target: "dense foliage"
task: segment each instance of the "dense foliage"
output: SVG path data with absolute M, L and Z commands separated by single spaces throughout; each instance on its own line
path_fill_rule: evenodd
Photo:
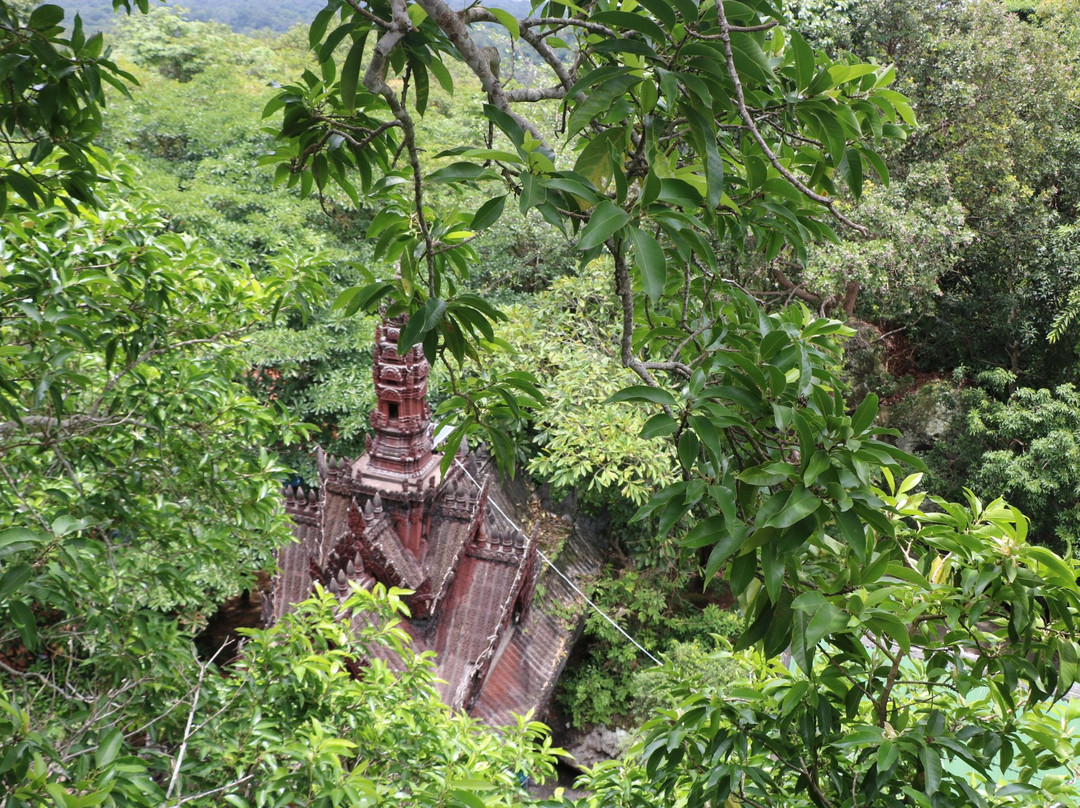
M 1076 561 L 1028 542 L 1028 520 L 997 493 L 1032 511 L 1034 534 L 1068 544 L 1075 533 L 1074 297 L 1077 130 L 1069 1 L 1040 2 L 1019 14 L 993 0 L 932 4 L 805 0 L 780 10 L 763 1 L 537 3 L 536 9 L 450 8 L 442 0 L 327 1 L 305 33 L 253 39 L 161 9 L 122 21 L 117 58 L 52 5 L 31 11 L 0 2 L 0 41 L 10 78 L 0 102 L 7 142 L 0 244 L 0 660 L 1 804 L 514 805 L 529 800 L 518 784 L 553 767 L 543 728 L 524 722 L 499 737 L 440 706 L 426 661 L 412 656 L 393 622 L 401 593 L 317 594 L 292 617 L 252 637 L 227 677 L 190 642 L 221 599 L 244 589 L 288 534 L 276 497 L 285 443 L 311 435 L 348 452 L 360 445 L 366 413 L 368 312 L 408 313 L 404 342 L 424 345 L 450 441 L 486 439 L 499 459 L 609 518 L 620 530 L 615 572 L 596 586 L 595 598 L 671 666 L 651 674 L 603 620 L 590 620 L 591 647 L 563 693 L 575 720 L 636 720 L 659 708 L 625 759 L 596 767 L 584 780 L 590 805 L 951 806 L 1078 804 L 1070 707 L 1053 706 L 1078 680 Z M 873 393 L 846 401 L 844 343 L 855 331 L 836 318 L 864 318 L 907 335 L 908 368 L 967 383 L 951 441 L 965 456 L 930 482 L 964 504 L 918 493 L 920 461 L 897 448 Z M 146 87 L 102 116 L 101 80 L 118 86 L 130 74 Z M 339 618 L 355 609 L 373 614 L 354 635 Z M 392 649 L 393 664 L 371 660 L 373 643 Z M 740 615 L 722 615 L 715 604 L 731 594 Z

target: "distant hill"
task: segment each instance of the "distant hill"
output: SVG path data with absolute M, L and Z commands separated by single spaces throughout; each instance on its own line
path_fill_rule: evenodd
M 261 30 L 282 32 L 297 24 L 307 24 L 325 4 L 324 0 L 182 0 L 182 2 L 168 4 L 187 9 L 191 19 L 220 22 L 241 33 L 250 33 Z M 89 30 L 109 30 L 113 23 L 112 0 L 57 0 L 67 11 L 70 18 L 76 13 L 81 15 L 85 27 Z M 532 5 L 526 0 L 495 0 L 488 5 L 504 8 L 517 16 L 527 16 Z M 451 4 L 461 8 L 465 3 L 461 0 L 456 0 Z
M 322 0 L 184 0 L 184 2 L 167 4 L 186 10 L 189 17 L 196 20 L 220 22 L 241 33 L 250 33 L 261 30 L 282 32 L 297 24 L 308 23 L 325 4 Z M 111 30 L 115 17 L 111 0 L 56 0 L 66 9 L 69 19 L 76 13 L 81 15 L 84 25 L 89 30 Z M 156 5 L 167 5 L 164 3 L 152 3 Z

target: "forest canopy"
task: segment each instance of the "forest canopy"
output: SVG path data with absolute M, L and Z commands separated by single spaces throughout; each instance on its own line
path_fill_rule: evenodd
M 521 9 L 407 0 L 319 3 L 302 31 L 248 38 L 222 25 L 136 4 L 105 37 L 58 6 L 0 3 L 0 336 L 0 805 L 520 805 L 533 799 L 521 785 L 550 776 L 556 760 L 546 728 L 526 718 L 500 735 L 440 705 L 428 661 L 412 653 L 398 624 L 402 592 L 356 589 L 344 603 L 320 590 L 289 619 L 255 632 L 232 664 L 193 642 L 219 604 L 253 585 L 290 534 L 277 492 L 314 442 L 359 452 L 365 429 L 370 327 L 377 316 L 408 316 L 402 339 L 428 355 L 449 447 L 484 441 L 503 466 L 576 501 L 613 527 L 617 557 L 595 596 L 667 664 L 653 673 L 597 619 L 559 702 L 574 723 L 623 722 L 632 732 L 628 753 L 586 772 L 577 805 L 932 806 L 1080 804 L 1070 691 L 1080 678 L 1072 425 L 1075 421 L 1076 13 L 1071 3 L 798 2 L 547 2 Z M 375 642 L 395 649 L 401 666 L 355 664 Z M 371 611 L 370 631 L 350 635 L 340 610 Z M 541 804 L 576 804 L 561 793 Z

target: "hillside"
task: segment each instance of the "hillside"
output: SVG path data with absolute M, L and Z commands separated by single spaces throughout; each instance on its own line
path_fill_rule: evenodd
M 295 25 L 308 23 L 325 4 L 322 0 L 186 0 L 176 6 L 187 10 L 190 18 L 202 21 L 222 22 L 241 34 L 263 30 L 283 32 Z M 64 4 L 70 15 L 80 14 L 86 27 L 91 30 L 110 30 L 113 24 L 114 13 L 111 0 L 72 0 Z M 527 15 L 531 5 L 525 0 L 498 0 L 487 4 L 506 9 L 518 17 Z M 455 5 L 462 5 L 464 0 L 456 0 Z

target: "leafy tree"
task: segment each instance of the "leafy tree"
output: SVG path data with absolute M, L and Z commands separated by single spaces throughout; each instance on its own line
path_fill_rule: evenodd
M 323 592 L 273 629 L 252 635 L 248 653 L 227 677 L 196 653 L 191 638 L 222 598 L 245 588 L 290 534 L 278 494 L 282 468 L 265 447 L 300 434 L 289 418 L 250 397 L 242 378 L 247 367 L 244 340 L 302 292 L 317 300 L 301 274 L 259 280 L 224 261 L 196 237 L 173 232 L 132 185 L 133 172 L 119 159 L 106 165 L 90 147 L 82 147 L 86 183 L 98 177 L 90 205 L 63 192 L 71 164 L 56 154 L 39 158 L 31 170 L 63 180 L 48 192 L 20 195 L 16 183 L 6 187 L 0 233 L 0 654 L 0 803 L 7 806 L 297 805 L 375 805 L 407 798 L 417 805 L 517 804 L 522 779 L 549 773 L 552 759 L 537 726 L 524 721 L 500 737 L 443 707 L 433 686 L 431 664 L 408 653 L 393 618 L 402 608 L 397 592 L 358 592 L 344 602 Z M 30 62 L 41 46 L 31 25 L 6 54 Z M 65 138 L 67 118 L 62 114 L 43 122 L 41 138 Z M 71 97 L 64 112 L 82 114 L 83 98 Z M 341 615 L 357 612 L 355 632 Z M 379 648 L 392 663 L 370 661 Z M 72 47 L 58 36 L 48 47 Z
M 877 321 L 917 317 L 934 308 L 935 299 L 942 294 L 938 283 L 952 275 L 974 237 L 966 222 L 966 212 L 952 195 L 945 164 L 915 166 L 904 179 L 886 186 L 870 183 L 858 205 L 851 210 L 869 228 L 871 235 L 865 238 L 848 238 L 811 247 L 805 263 L 800 264 L 789 254 L 779 256 L 767 265 L 768 276 L 780 292 L 791 299 L 799 299 L 826 312 L 842 313 L 850 319 L 858 309 L 861 315 Z M 762 285 L 762 279 L 754 279 L 755 285 Z
M 535 481 L 549 484 L 555 497 L 562 497 L 576 490 L 580 502 L 588 508 L 612 511 L 643 504 L 655 489 L 674 480 L 674 452 L 656 450 L 655 442 L 639 435 L 647 419 L 641 408 L 628 404 L 604 407 L 603 400 L 634 380 L 632 374 L 603 353 L 609 339 L 608 324 L 618 314 L 607 290 L 610 264 L 602 258 L 581 269 L 576 276 L 558 279 L 549 289 L 504 310 L 507 318 L 495 331 L 498 347 L 491 353 L 490 374 L 494 378 L 524 367 L 534 374 L 546 404 L 535 409 L 529 431 L 520 437 L 532 443 L 523 462 Z
M 513 202 L 576 237 L 582 260 L 611 253 L 611 294 L 618 324 L 610 351 L 638 381 L 608 399 L 649 406 L 643 437 L 672 440 L 681 478 L 658 491 L 638 513 L 696 557 L 706 581 L 723 572 L 747 614 L 738 647 L 758 646 L 767 660 L 790 646 L 796 669 L 719 705 L 700 701 L 665 717 L 642 747 L 644 764 L 621 763 L 590 778 L 595 804 L 685 804 L 964 805 L 1026 800 L 1026 775 L 1004 773 L 1018 754 L 1031 769 L 1069 764 L 1072 751 L 1046 736 L 1042 704 L 1064 693 L 1078 678 L 1071 628 L 1077 608 L 1076 570 L 1051 552 L 1025 543 L 1026 519 L 1004 504 L 934 502 L 935 512 L 923 511 L 914 478 L 894 487 L 890 481 L 901 464 L 919 464 L 886 441 L 872 394 L 853 410 L 845 405 L 837 375 L 846 327 L 799 306 L 772 313 L 719 272 L 718 245 L 756 244 L 767 262 L 787 248 L 801 260 L 811 240 L 833 238 L 832 221 L 853 225 L 835 200 L 841 186 L 858 200 L 871 174 L 886 183 L 881 144 L 903 138 L 914 119 L 905 97 L 888 89 L 892 69 L 816 52 L 765 3 L 642 3 L 629 9 L 598 0 L 583 9 L 553 2 L 521 20 L 476 5 L 457 13 L 438 0 L 396 1 L 357 7 L 329 2 L 310 29 L 320 66 L 283 90 L 269 110 L 283 113 L 278 178 L 304 193 L 378 199 L 381 209 L 371 228 L 377 264 L 368 283 L 341 296 L 347 314 L 388 299 L 389 310 L 411 315 L 402 339 L 453 368 L 492 340 L 499 315 L 466 289 L 475 240 Z M 429 106 L 431 78 L 449 87 L 448 54 L 463 59 L 480 83 L 490 130 L 443 154 L 445 164 L 424 166 L 417 120 Z M 544 57 L 554 76 L 551 87 L 503 87 L 493 53 L 476 49 L 469 27 L 480 22 L 500 24 Z M 453 404 L 465 412 L 455 438 L 474 430 L 488 436 L 505 464 L 515 457 L 503 425 L 481 424 L 466 382 Z M 481 207 L 464 211 L 430 189 L 473 185 L 492 189 Z M 560 146 L 528 105 L 555 99 L 565 108 Z M 525 386 L 506 383 L 496 414 L 517 414 Z M 1075 799 L 1069 784 L 1047 778 L 1041 785 L 1063 801 Z M 1029 121 L 999 99 L 1018 136 Z M 980 192 L 971 174 L 953 175 L 970 199 Z M 500 377 L 480 374 L 485 394 L 499 389 Z M 978 59 L 974 36 L 963 41 L 964 59 Z M 953 758 L 973 768 L 973 776 L 953 773 Z
M 400 282 L 376 281 L 342 301 L 351 312 L 394 291 L 396 309 L 416 311 L 404 341 L 422 341 L 430 357 L 442 351 L 459 362 L 476 352 L 474 339 L 494 336 L 489 323 L 498 316 L 462 290 L 474 260 L 473 235 L 497 222 L 512 191 L 523 211 L 535 209 L 555 226 L 576 232 L 583 260 L 610 250 L 621 325 L 617 349 L 621 362 L 651 387 L 662 372 L 688 381 L 709 341 L 702 326 L 719 315 L 716 292 L 723 289 L 709 237 L 756 238 L 769 256 L 791 242 L 801 254 L 808 240 L 834 234 L 820 214 L 822 206 L 847 222 L 827 195 L 835 189 L 834 172 L 861 191 L 863 167 L 883 166 L 872 145 L 882 137 L 902 137 L 906 101 L 885 88 L 893 73 L 870 65 L 823 63 L 797 33 L 785 34 L 766 8 L 716 6 L 681 6 L 623 12 L 600 3 L 587 19 L 556 3 L 548 16 L 518 21 L 478 6 L 458 15 L 440 1 L 415 4 L 376 4 L 361 10 L 331 2 L 314 22 L 310 36 L 323 67 L 283 90 L 267 111 L 285 111 L 278 178 L 327 196 L 333 183 L 355 202 L 371 188 L 383 206 L 371 228 L 377 261 L 398 263 Z M 449 87 L 452 80 L 440 54 L 452 50 L 464 59 L 482 85 L 490 127 L 506 140 L 484 144 L 482 131 L 474 143 L 449 151 L 455 161 L 425 173 L 414 115 L 427 110 L 430 76 Z M 467 29 L 478 22 L 502 24 L 545 58 L 557 83 L 553 88 L 502 89 L 489 53 L 475 49 Z M 434 207 L 429 189 L 444 183 L 494 183 L 503 187 L 476 211 Z M 566 102 L 566 156 L 556 156 L 539 125 L 517 109 L 552 97 Z M 557 56 L 567 30 L 579 33 L 572 70 Z M 372 34 L 379 39 L 361 76 L 365 45 Z M 401 88 L 386 82 L 387 70 L 402 76 Z M 635 336 L 639 316 L 653 328 Z M 480 426 L 468 420 L 454 437 Z M 339 64 L 340 42 L 351 43 Z M 408 164 L 396 167 L 399 152 Z
M 23 205 L 32 207 L 52 201 L 58 191 L 62 198 L 85 201 L 93 198 L 92 186 L 99 172 L 90 155 L 90 146 L 102 127 L 100 108 L 104 101 L 103 87 L 106 83 L 123 89 L 126 75 L 109 59 L 100 33 L 88 37 L 77 18 L 69 37 L 60 24 L 64 16 L 62 8 L 49 4 L 37 6 L 28 16 L 21 16 L 18 8 L 4 3 L 0 8 L 0 55 L 2 62 L 0 101 L 0 139 L 4 147 L 0 165 L 0 201 L 5 206 L 13 192 Z
M 963 506 L 938 499 L 928 513 L 911 477 L 892 493 L 880 492 L 892 512 L 886 519 L 892 535 L 880 535 L 864 564 L 850 557 L 853 548 L 841 540 L 804 560 L 824 575 L 807 570 L 808 579 L 834 584 L 803 590 L 791 603 L 791 618 L 799 627 L 793 637 L 791 668 L 754 652 L 721 656 L 750 671 L 742 687 L 686 690 L 684 702 L 646 727 L 645 737 L 624 761 L 600 765 L 587 778 L 591 805 L 642 806 L 666 803 L 806 806 L 853 805 L 893 806 L 1076 805 L 1074 709 L 1048 705 L 1076 680 L 1076 649 L 1071 628 L 1077 603 L 1076 564 L 1025 542 L 1026 519 L 1000 500 L 984 505 L 973 497 Z M 849 581 L 837 588 L 837 574 Z
M 1078 451 L 1076 432 L 1080 415 L 1080 399 L 1073 384 L 1064 384 L 1052 389 L 1015 388 L 1011 375 L 998 371 L 996 383 L 982 376 L 979 387 L 962 392 L 963 408 L 958 431 L 927 456 L 928 464 L 940 474 L 943 485 L 951 485 L 957 492 L 966 483 L 978 492 L 1001 491 L 1030 515 L 1032 540 L 1057 549 L 1073 547 L 1078 537 L 1077 499 L 1080 483 L 1075 474 Z
M 1071 56 L 1059 32 L 1022 21 L 999 2 L 970 3 L 864 3 L 855 15 L 851 41 L 861 54 L 879 54 L 894 60 L 902 78 L 897 88 L 910 95 L 923 125 L 897 152 L 889 163 L 901 178 L 927 164 L 945 167 L 952 195 L 963 206 L 974 240 L 962 250 L 956 271 L 941 278 L 943 295 L 911 334 L 925 348 L 923 355 L 937 367 L 993 365 L 1008 368 L 1025 384 L 1055 384 L 1069 360 L 1066 351 L 1046 345 L 1047 313 L 1061 307 L 1072 285 L 1073 253 L 1049 247 L 1069 247 L 1056 233 L 1075 219 L 1076 199 L 1073 181 L 1077 119 L 1071 106 L 1076 87 L 1069 68 Z

